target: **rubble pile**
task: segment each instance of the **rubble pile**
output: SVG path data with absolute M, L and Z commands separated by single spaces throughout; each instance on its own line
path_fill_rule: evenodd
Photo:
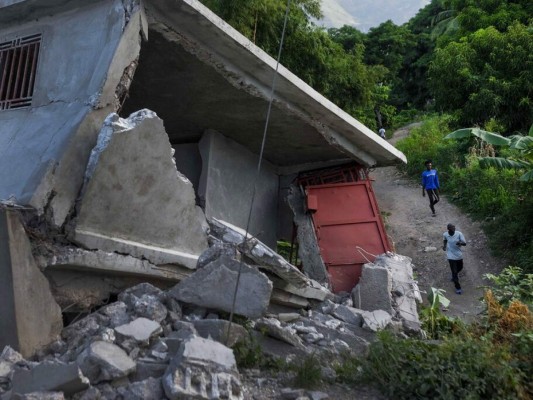
M 106 305 L 65 327 L 59 338 L 28 360 L 7 346 L 0 355 L 0 392 L 2 400 L 21 399 L 73 399 L 80 400 L 103 399 L 236 399 L 258 398 L 251 395 L 253 388 L 242 380 L 233 348 L 237 345 L 258 345 L 265 357 L 277 357 L 289 362 L 313 354 L 333 356 L 348 352 L 363 357 L 377 330 L 390 328 L 401 334 L 406 322 L 394 297 L 410 298 L 403 285 L 409 285 L 408 276 L 402 281 L 391 266 L 411 261 L 400 256 L 384 255 L 373 264 L 365 265 L 361 281 L 351 294 L 335 295 L 305 275 L 255 238 L 248 239 L 234 228 L 215 220 L 209 247 L 199 258 L 196 270 L 166 292 L 146 282 L 120 292 L 116 301 Z M 307 392 L 286 387 L 278 394 L 284 398 L 328 398 L 324 393 Z M 376 300 L 368 285 L 388 286 L 378 282 L 380 276 L 390 282 L 390 293 L 379 292 L 380 299 Z M 238 321 L 247 321 L 244 326 L 228 320 L 232 312 L 239 316 Z M 365 309 L 353 307 L 355 298 Z M 373 303 L 380 304 L 381 309 L 370 309 Z M 415 322 L 411 317 L 411 332 Z

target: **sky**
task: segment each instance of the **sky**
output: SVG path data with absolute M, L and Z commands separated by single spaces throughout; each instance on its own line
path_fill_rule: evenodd
M 375 27 L 384 22 L 390 19 L 396 24 L 400 25 L 406 22 L 416 14 L 418 10 L 429 4 L 430 0 L 322 0 L 322 10 L 324 17 L 322 20 L 318 21 L 318 25 L 338 28 L 344 25 L 348 25 L 353 26 L 366 33 L 371 27 Z

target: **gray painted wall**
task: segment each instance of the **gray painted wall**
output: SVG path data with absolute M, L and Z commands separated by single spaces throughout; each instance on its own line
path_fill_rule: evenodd
M 199 185 L 202 168 L 202 160 L 197 143 L 174 145 L 173 148 L 175 150 L 174 157 L 178 171 L 187 177 L 192 183 L 196 193 L 198 192 Z
M 30 201 L 48 168 L 57 164 L 69 143 L 69 138 L 98 101 L 115 51 L 124 27 L 124 9 L 121 1 L 115 0 L 111 2 L 98 2 L 72 12 L 66 12 L 54 16 L 25 21 L 12 26 L 7 22 L 0 23 L 0 42 L 35 33 L 43 33 L 33 99 L 31 108 L 0 111 L 0 200 L 14 195 L 19 203 L 26 204 Z M 89 149 L 95 143 L 88 143 Z
M 262 166 L 260 175 L 256 183 L 256 174 L 258 157 L 237 143 L 212 130 L 208 130 L 204 134 L 199 144 L 203 165 L 198 193 L 205 205 L 206 216 L 218 218 L 244 229 L 246 228 L 254 182 L 257 184 L 255 203 L 251 222 L 250 233 L 274 249 L 276 248 L 278 188 L 278 178 L 272 166 L 264 160 Z

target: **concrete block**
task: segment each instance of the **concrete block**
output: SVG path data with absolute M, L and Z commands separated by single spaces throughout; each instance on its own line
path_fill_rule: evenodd
M 207 319 L 192 322 L 199 336 L 219 342 L 231 348 L 238 342 L 244 341 L 248 339 L 249 335 L 246 329 L 241 325 L 224 320 L 218 319 Z M 228 337 L 228 328 L 230 325 L 229 333 Z
M 298 288 L 311 286 L 309 278 L 273 250 L 253 236 L 246 236 L 246 232 L 240 228 L 223 221 L 213 218 L 209 220 L 212 234 L 220 239 L 229 243 L 234 243 L 239 245 L 239 250 L 248 257 L 258 264 L 259 267 L 273 273 L 285 281 Z
M 350 307 L 340 305 L 331 313 L 334 317 L 343 321 L 354 325 L 361 326 L 363 321 L 362 314 L 362 310 L 357 309 Z
M 126 388 L 119 388 L 117 391 L 123 400 L 160 400 L 164 398 L 164 394 L 161 380 L 151 377 L 145 380 L 129 384 Z
M 406 325 L 410 331 L 420 325 L 417 308 L 417 302 L 422 304 L 422 298 L 417 283 L 413 278 L 413 270 L 411 258 L 396 254 L 384 254 L 377 257 L 374 263 L 379 266 L 386 268 L 390 271 L 394 307 L 398 315 L 402 320 L 407 322 Z
M 163 378 L 163 385 L 166 396 L 171 400 L 186 399 L 217 399 L 222 398 L 230 400 L 240 400 L 244 399 L 234 356 L 232 350 L 217 342 L 199 337 L 193 337 L 182 344 L 178 352 L 171 362 Z
M 65 364 L 57 362 L 44 362 L 35 366 L 29 370 L 23 369 L 17 369 L 14 374 L 12 380 L 12 393 L 25 394 L 35 392 L 63 392 L 66 396 L 71 396 L 76 393 L 83 391 L 89 387 L 89 381 L 82 373 L 76 363 Z
M 392 290 L 392 282 L 391 275 L 388 269 L 371 263 L 368 263 L 363 265 L 360 281 L 352 291 L 352 299 L 355 308 L 369 311 L 378 310 L 383 310 L 391 314 L 393 313 L 391 292 Z
M 296 330 L 288 326 L 282 326 L 280 322 L 276 319 L 272 318 L 262 318 L 256 322 L 255 329 L 264 333 L 267 335 L 279 340 L 286 342 L 297 348 L 303 348 L 303 343 L 298 335 L 297 336 Z
M 62 328 L 62 320 L 61 311 L 52 295 L 48 281 L 38 268 L 33 257 L 29 240 L 17 212 L 0 207 L 0 277 L 0 332 L 0 348 L 9 345 L 27 357 L 54 340 L 59 334 Z
M 110 327 L 114 328 L 118 326 L 124 325 L 130 322 L 131 318 L 127 311 L 127 307 L 125 303 L 121 301 L 119 301 L 108 305 L 98 310 L 99 313 L 103 314 L 109 318 Z
M 145 294 L 135 301 L 134 306 L 134 312 L 136 316 L 143 317 L 147 318 L 160 323 L 165 319 L 168 313 L 167 309 L 163 303 L 159 301 L 156 296 L 150 295 Z
M 306 275 L 326 286 L 330 285 L 327 269 L 322 259 L 314 227 L 311 216 L 305 212 L 305 198 L 298 187 L 293 185 L 291 186 L 287 201 L 294 214 L 294 222 L 298 228 L 297 233 L 298 245 L 298 255 L 303 265 L 303 269 Z
M 86 182 L 82 195 L 74 236 L 78 243 L 88 248 L 120 253 L 148 259 L 153 264 L 177 264 L 194 269 L 199 255 L 207 248 L 207 236 L 204 230 L 205 218 L 195 204 L 194 190 L 189 180 L 177 171 L 172 155 L 172 149 L 161 119 L 151 110 L 142 110 L 130 115 L 129 119 L 122 119 L 115 114 L 110 114 L 106 120 L 90 157 L 86 173 Z
M 224 256 L 202 268 L 172 288 L 168 293 L 179 301 L 213 309 L 231 312 L 233 303 L 233 299 L 240 263 L 230 258 Z M 268 306 L 272 289 L 272 284 L 264 274 L 243 263 L 240 278 L 235 304 L 235 313 L 251 318 L 257 318 L 264 314 Z
M 84 375 L 87 376 L 92 384 L 99 383 L 105 381 L 109 381 L 127 376 L 135 370 L 136 366 L 135 362 L 119 347 L 111 343 L 101 341 L 97 341 L 90 344 L 77 358 L 77 362 Z
M 158 322 L 147 319 L 147 318 L 142 317 L 136 319 L 129 323 L 115 328 L 115 331 L 119 334 L 127 338 L 131 338 L 140 343 L 147 344 L 151 338 L 162 333 L 162 327 Z
M 385 329 L 392 321 L 392 316 L 384 310 L 377 310 L 370 312 L 365 312 L 363 315 L 363 327 L 375 332 L 379 330 Z

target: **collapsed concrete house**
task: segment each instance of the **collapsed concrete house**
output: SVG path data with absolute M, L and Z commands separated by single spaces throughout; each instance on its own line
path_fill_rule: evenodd
M 271 266 L 271 272 L 281 280 L 276 287 L 295 286 L 311 278 L 338 291 L 351 289 L 359 279 L 361 265 L 373 254 L 390 250 L 368 176 L 368 168 L 405 162 L 405 156 L 280 65 L 260 176 L 255 175 L 275 66 L 274 60 L 195 0 L 113 0 L 86 2 L 79 0 L 0 0 L 0 197 L 4 205 L 0 213 L 0 267 L 4 278 L 3 303 L 16 323 L 1 343 L 20 343 L 20 331 L 50 330 L 49 338 L 58 326 L 40 323 L 49 313 L 57 324 L 58 308 L 53 308 L 47 282 L 62 310 L 89 308 L 128 286 L 144 281 L 168 287 L 194 272 L 200 255 L 209 247 L 207 221 L 231 228 L 234 233 L 246 228 L 253 185 L 257 190 L 250 228 L 256 251 L 265 244 L 275 249 L 277 239 L 291 240 L 294 220 L 298 227 L 299 253 L 305 275 L 289 264 Z M 33 341 L 18 344 L 27 354 L 44 343 Z M 46 282 L 35 265 L 45 272 Z M 32 291 L 31 300 L 23 294 Z

